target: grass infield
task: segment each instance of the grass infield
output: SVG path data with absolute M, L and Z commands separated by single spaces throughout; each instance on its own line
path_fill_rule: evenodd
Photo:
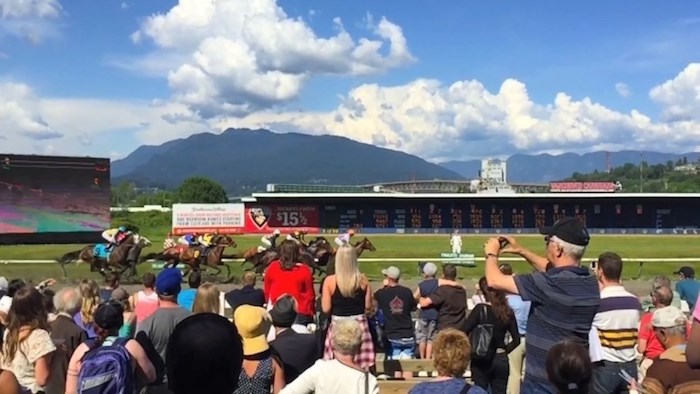
M 607 251 L 616 252 L 626 259 L 625 269 L 623 274 L 625 278 L 637 277 L 640 262 L 647 258 L 697 258 L 699 262 L 645 262 L 641 277 L 646 278 L 661 274 L 672 276 L 672 272 L 684 264 L 693 267 L 696 271 L 700 270 L 700 237 L 685 235 L 666 236 L 646 235 L 642 236 L 600 235 L 593 235 L 584 262 L 595 259 L 600 253 Z M 368 258 L 424 258 L 428 260 L 438 261 L 441 253 L 450 252 L 449 235 L 367 235 L 377 248 L 376 252 L 365 252 L 361 257 Z M 52 260 L 67 252 L 80 249 L 85 245 L 14 245 L 0 247 L 0 262 L 8 260 Z M 61 278 L 62 273 L 57 264 L 0 264 L 0 275 L 12 278 L 20 277 L 31 280 L 37 280 L 49 277 Z M 402 269 L 404 278 L 417 277 L 417 262 L 380 262 L 361 262 L 362 270 L 372 278 L 380 278 L 382 269 L 390 265 L 395 265 Z M 471 253 L 478 257 L 483 255 L 483 245 L 488 236 L 484 235 L 464 235 L 462 253 Z M 238 247 L 226 253 L 241 253 L 247 248 L 258 245 L 261 235 L 247 235 L 234 237 Z M 517 236 L 520 244 L 536 252 L 542 252 L 544 248 L 543 236 Z M 67 266 L 69 278 L 73 280 L 88 277 L 97 277 L 97 274 L 90 273 L 86 264 Z M 475 278 L 483 275 L 483 263 L 478 260 L 475 268 L 460 268 L 459 276 L 463 278 Z M 153 246 L 144 250 L 144 253 L 160 250 L 164 239 L 146 231 L 142 232 L 153 241 Z M 524 262 L 510 262 L 517 272 L 530 272 L 530 266 Z M 238 277 L 244 270 L 239 262 L 231 262 L 232 273 Z M 150 262 L 139 267 L 139 273 L 152 270 Z M 333 235 L 326 235 L 332 241 Z M 307 235 L 307 240 L 313 237 Z

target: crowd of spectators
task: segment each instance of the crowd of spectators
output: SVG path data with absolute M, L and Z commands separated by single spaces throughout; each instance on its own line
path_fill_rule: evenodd
M 581 223 L 568 217 L 543 230 L 545 257 L 526 250 L 512 237 L 490 238 L 484 246 L 485 272 L 472 294 L 458 279 L 456 266 L 444 263 L 441 271 L 435 263 L 421 264 L 423 278 L 414 289 L 402 285 L 400 269 L 394 265 L 382 270 L 384 281 L 375 290 L 360 268 L 354 248 L 346 244 L 338 248 L 332 268 L 316 291 L 310 269 L 299 261 L 299 248 L 292 240 L 282 243 L 278 259 L 270 264 L 260 289 L 252 272 L 244 275 L 242 288 L 223 294 L 214 283 L 203 282 L 198 272 L 188 276 L 188 288 L 183 289 L 180 270 L 172 268 L 142 276 L 143 288 L 130 295 L 114 275 L 108 275 L 102 288 L 89 278 L 53 293 L 53 280 L 32 284 L 0 277 L 0 321 L 2 330 L 0 393 L 79 393 L 87 356 L 99 348 L 121 346 L 128 354 L 135 391 L 146 393 L 250 393 L 378 393 L 384 380 L 414 381 L 410 393 L 509 393 L 700 393 L 700 307 L 696 303 L 700 286 L 691 267 L 679 268 L 675 289 L 667 276 L 657 276 L 651 283 L 649 296 L 641 299 L 627 290 L 622 281 L 623 259 L 612 251 L 601 254 L 590 268 L 581 265 L 590 237 Z M 417 379 L 410 368 L 376 374 L 376 364 L 383 359 L 399 361 L 414 359 L 430 360 L 436 374 L 432 378 Z M 519 255 L 531 263 L 534 272 L 518 273 L 498 259 L 505 253 Z M 681 310 L 682 301 L 691 306 L 691 318 Z

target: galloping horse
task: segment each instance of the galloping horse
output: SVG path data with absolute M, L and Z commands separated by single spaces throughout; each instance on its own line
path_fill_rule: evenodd
M 227 277 L 230 277 L 230 267 L 223 263 L 222 259 L 236 257 L 222 254 L 227 246 L 235 248 L 237 245 L 231 237 L 226 235 L 215 235 L 212 239 L 212 246 L 203 252 L 200 246 L 176 245 L 167 248 L 161 252 L 157 253 L 151 253 L 141 258 L 140 262 L 151 259 L 166 261 L 166 267 L 174 267 L 179 263 L 183 263 L 187 265 L 184 273 L 185 277 L 190 271 L 200 271 L 202 263 L 207 267 L 212 268 L 215 272 L 215 276 L 221 273 L 219 266 L 223 265 L 227 270 Z
M 56 260 L 60 265 L 65 277 L 68 276 L 64 265 L 74 262 L 86 262 L 90 265 L 91 271 L 99 271 L 104 277 L 107 269 L 114 272 L 119 272 L 120 275 L 129 269 L 128 277 L 133 277 L 136 273 L 136 264 L 139 260 L 139 256 L 143 248 L 151 245 L 150 240 L 137 234 L 131 234 L 119 245 L 115 246 L 111 252 L 107 253 L 105 244 L 95 244 L 89 245 L 80 250 L 67 253 Z
M 332 250 L 329 245 L 326 239 L 319 236 L 316 240 L 310 242 L 308 247 L 299 244 L 299 256 L 300 262 L 310 267 L 314 274 L 322 272 L 321 267 L 328 260 L 328 256 Z M 247 263 L 251 263 L 256 273 L 262 274 L 272 261 L 276 260 L 279 256 L 277 248 L 267 249 L 263 249 L 260 247 L 251 247 L 243 255 L 244 260 L 242 263 L 242 267 Z M 324 244 L 329 247 L 323 247 Z

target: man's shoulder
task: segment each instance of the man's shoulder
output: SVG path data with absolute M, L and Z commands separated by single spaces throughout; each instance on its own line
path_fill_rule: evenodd
M 84 331 L 81 327 L 77 325 L 73 319 L 63 315 L 59 315 L 55 320 L 50 323 L 51 331 L 52 334 L 57 334 L 62 336 L 69 335 L 67 336 L 75 335 L 79 334 Z

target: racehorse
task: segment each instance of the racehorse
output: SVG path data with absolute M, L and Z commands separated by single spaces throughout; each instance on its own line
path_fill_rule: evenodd
M 114 247 L 111 252 L 107 253 L 106 248 L 107 244 L 95 244 L 89 245 L 80 250 L 67 253 L 56 260 L 60 265 L 65 277 L 68 276 L 64 265 L 74 262 L 87 262 L 90 266 L 91 271 L 98 271 L 105 277 L 107 268 L 108 270 L 122 274 L 128 269 L 130 270 L 128 277 L 130 278 L 136 275 L 136 265 L 139 259 L 139 256 L 143 248 L 151 245 L 151 241 L 145 237 L 138 234 L 132 233 L 120 244 Z
M 222 272 L 219 266 L 223 265 L 227 271 L 227 279 L 231 275 L 229 266 L 223 263 L 222 259 L 227 258 L 234 258 L 234 255 L 224 255 L 223 253 L 226 247 L 234 247 L 238 246 L 230 236 L 217 234 L 212 237 L 212 246 L 203 251 L 201 246 L 176 245 L 165 248 L 162 252 L 156 253 L 151 253 L 141 258 L 140 262 L 152 259 L 157 260 L 162 260 L 166 262 L 165 267 L 174 267 L 179 263 L 183 263 L 187 265 L 183 274 L 185 276 L 192 271 L 200 271 L 202 263 L 207 267 L 211 268 L 215 271 L 214 275 L 218 275 Z
M 322 237 L 318 237 L 307 246 L 299 245 L 299 256 L 300 262 L 310 267 L 314 274 L 322 272 L 321 266 L 327 262 L 328 256 L 332 249 L 322 247 L 322 244 L 329 245 L 326 239 Z M 261 275 L 272 261 L 276 260 L 279 256 L 277 248 L 265 249 L 261 247 L 252 247 L 244 252 L 243 256 L 244 260 L 241 265 L 243 266 L 247 263 L 251 263 L 255 272 Z

